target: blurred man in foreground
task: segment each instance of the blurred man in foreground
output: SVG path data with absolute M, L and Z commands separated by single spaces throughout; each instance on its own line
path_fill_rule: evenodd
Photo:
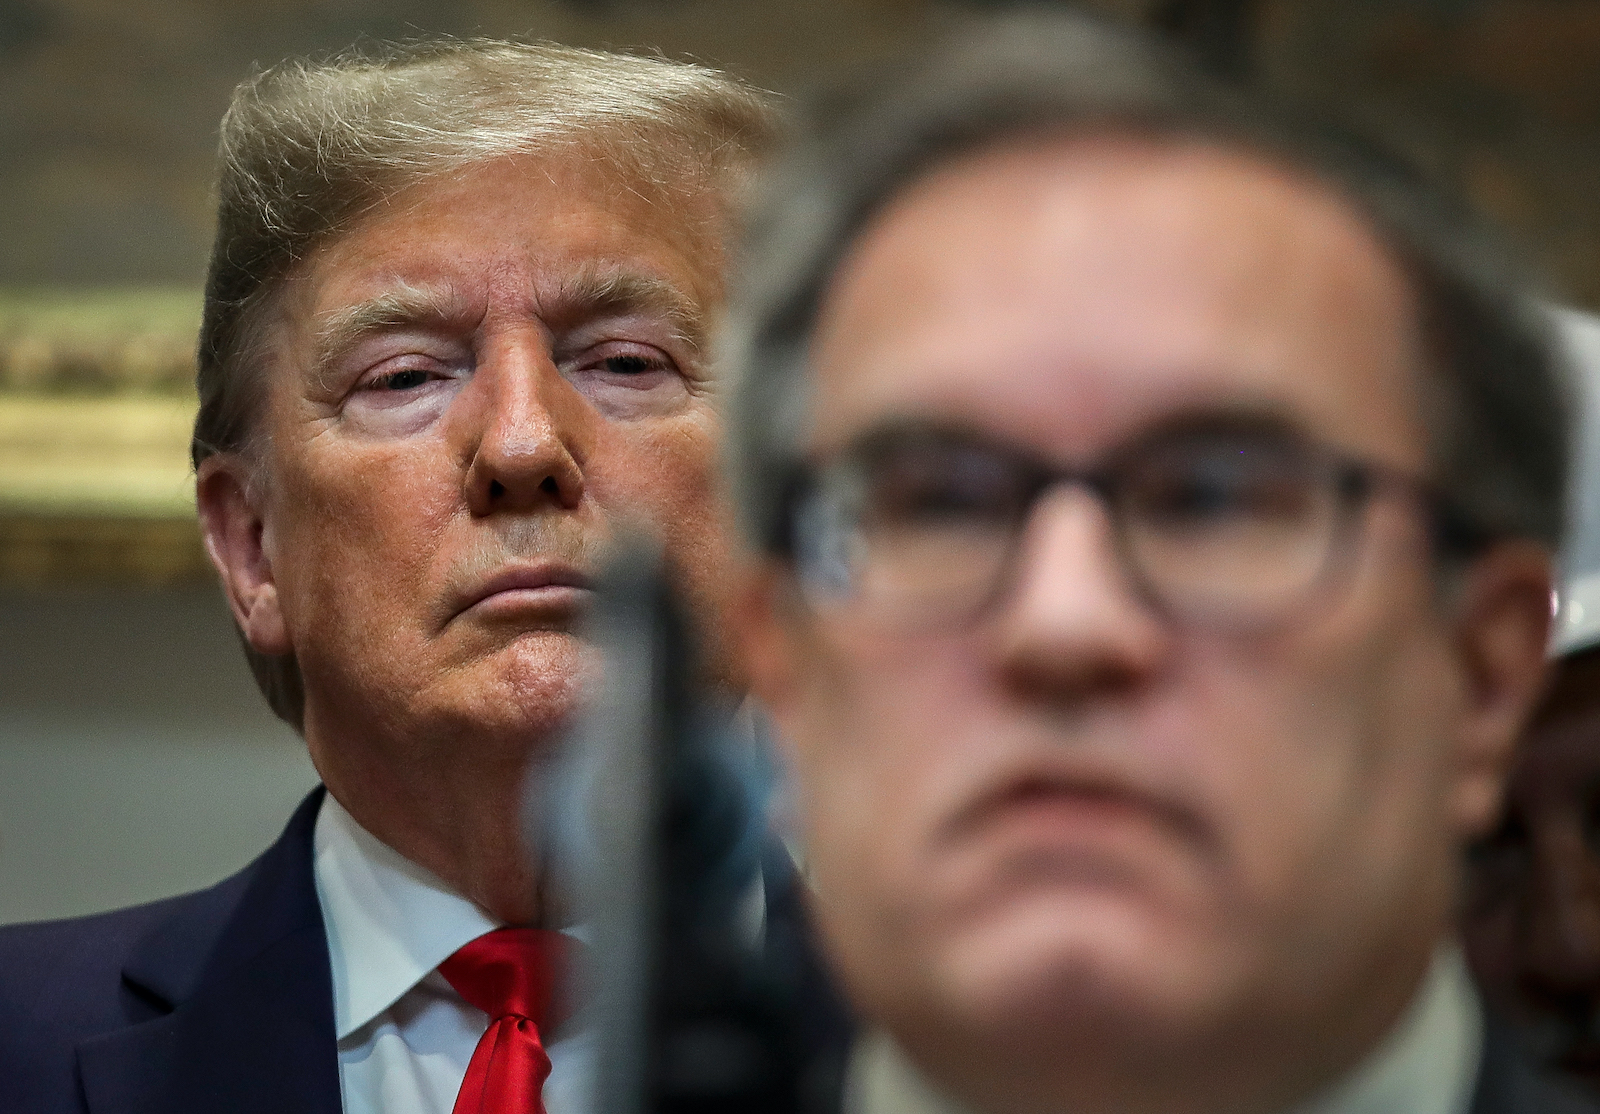
M 1491 1006 L 1514 1025 L 1535 1057 L 1580 1078 L 1593 1089 L 1600 1090 L 1600 318 L 1564 310 L 1559 320 L 1580 369 L 1585 404 L 1571 511 L 1573 536 L 1566 549 L 1566 576 L 1552 649 L 1557 659 L 1551 686 L 1520 742 L 1499 825 L 1472 849 L 1470 884 L 1463 919 L 1463 939 L 1470 964 Z
M 1208 81 L 1153 45 L 1086 21 L 1038 17 L 971 37 L 837 115 L 794 159 L 753 243 L 727 359 L 737 372 L 734 464 L 747 527 L 768 558 L 742 608 L 753 679 L 790 743 L 819 925 L 848 993 L 877 1032 L 858 1049 L 857 1108 L 1005 1112 L 1524 1111 L 1574 1108 L 1484 1026 L 1453 932 L 1460 848 L 1494 818 L 1513 740 L 1540 685 L 1562 505 L 1567 417 L 1540 320 L 1479 263 L 1472 241 L 1413 182 Z
M 303 734 L 323 782 L 272 849 L 239 875 L 206 892 L 108 916 L 0 932 L 0 1109 L 20 1111 L 230 1111 L 567 1112 L 584 1109 L 582 1037 L 562 1038 L 556 996 L 565 921 L 519 843 L 520 800 L 528 769 L 570 715 L 584 679 L 585 650 L 574 633 L 598 554 L 619 521 L 647 523 L 663 538 L 697 614 L 714 630 L 726 546 L 714 497 L 719 426 L 702 345 L 723 300 L 724 239 L 734 199 L 774 127 L 764 96 L 704 67 L 544 45 L 471 42 L 411 46 L 373 57 L 280 66 L 241 86 L 222 125 L 219 224 L 204 308 L 194 452 L 203 536 L 271 706 Z

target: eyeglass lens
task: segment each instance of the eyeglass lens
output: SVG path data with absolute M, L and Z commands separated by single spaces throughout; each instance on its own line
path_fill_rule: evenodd
M 1135 446 L 1092 475 L 1055 472 L 1019 451 L 968 436 L 914 430 L 876 440 L 825 468 L 797 520 L 797 559 L 802 581 L 819 604 L 850 602 L 901 624 L 943 623 L 969 617 L 1003 590 L 1039 494 L 1059 482 L 1082 481 L 1105 497 L 1118 544 L 1133 582 L 1164 609 L 1213 622 L 1255 622 L 1293 606 L 1318 583 L 1334 554 L 1351 502 L 1338 467 L 1289 436 L 1185 435 Z

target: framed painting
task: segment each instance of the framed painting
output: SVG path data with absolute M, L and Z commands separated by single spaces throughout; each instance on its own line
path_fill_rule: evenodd
M 201 302 L 199 291 L 158 287 L 89 289 L 0 289 L 0 585 L 93 584 L 163 584 L 196 579 L 207 575 L 196 526 L 188 444 L 194 412 L 193 352 Z

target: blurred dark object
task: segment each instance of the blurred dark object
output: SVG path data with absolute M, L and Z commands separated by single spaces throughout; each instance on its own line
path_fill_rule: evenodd
M 1137 19 L 1185 44 L 1214 72 L 1233 78 L 1244 78 L 1254 75 L 1253 45 L 1262 0 L 1145 0 L 1135 3 L 1098 3 L 1081 0 L 964 0 L 964 7 L 986 10 L 1008 10 L 1022 8 L 1075 8 L 1097 10 Z
M 1572 1074 L 1600 1091 L 1600 647 L 1561 660 L 1555 684 L 1526 735 L 1508 788 L 1505 814 L 1497 830 L 1475 847 L 1470 860 L 1470 884 L 1462 933 L 1472 967 L 1491 1009 L 1510 1021 L 1532 1053 L 1544 1064 Z
M 605 683 L 576 735 L 545 800 L 565 878 L 573 882 L 580 918 L 595 931 L 585 991 L 600 1037 L 593 1109 L 599 1114 L 818 1114 L 838 1109 L 839 1078 L 847 1033 L 815 1008 L 827 995 L 805 943 L 798 877 L 768 830 L 760 757 L 747 733 L 735 731 L 733 711 L 696 689 L 696 653 L 654 547 L 634 543 L 600 580 L 590 635 L 605 657 Z
M 1153 25 L 1187 44 L 1214 71 L 1225 76 L 1242 79 L 1253 75 L 1254 65 L 1252 46 L 1260 0 L 1163 0 L 1154 9 L 1151 19 Z

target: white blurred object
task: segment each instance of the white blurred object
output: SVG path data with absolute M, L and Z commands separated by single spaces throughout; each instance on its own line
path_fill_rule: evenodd
M 1552 311 L 1567 348 L 1579 404 L 1572 462 L 1568 537 L 1562 561 L 1563 579 L 1551 641 L 1551 656 L 1567 656 L 1600 644 L 1600 316 L 1567 308 Z
M 1566 656 L 1589 648 L 1600 642 L 1600 571 L 1588 575 L 1570 579 L 1564 584 L 1552 636 L 1551 652 L 1553 656 Z

